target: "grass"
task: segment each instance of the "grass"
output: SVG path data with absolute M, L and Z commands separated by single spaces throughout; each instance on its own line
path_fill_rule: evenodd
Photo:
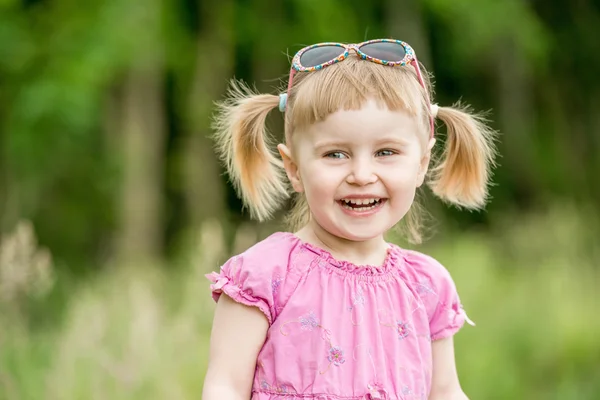
M 227 254 L 218 224 L 206 225 L 192 248 L 180 268 L 111 266 L 91 280 L 74 285 L 64 284 L 55 276 L 56 285 L 38 285 L 37 300 L 23 285 L 11 292 L 22 295 L 3 300 L 0 321 L 0 399 L 12 400 L 45 399 L 191 399 L 200 397 L 206 364 L 211 321 L 214 308 L 204 274 L 217 267 Z M 591 233 L 582 217 L 572 210 L 562 210 L 506 222 L 498 231 L 484 234 L 476 232 L 456 234 L 442 233 L 437 239 L 421 249 L 439 259 L 452 273 L 469 316 L 477 323 L 476 327 L 467 326 L 456 336 L 457 362 L 464 390 L 474 399 L 570 399 L 583 400 L 600 398 L 600 338 L 598 248 L 596 240 L 586 241 Z M 34 266 L 37 252 L 35 240 L 21 240 L 21 250 L 10 250 L 13 258 L 20 253 L 20 268 L 28 269 L 31 280 L 50 279 L 49 271 L 39 274 L 40 268 Z M 246 230 L 239 233 L 236 241 L 238 250 L 252 242 L 255 232 Z M 4 256 L 0 269 L 8 270 L 8 257 Z

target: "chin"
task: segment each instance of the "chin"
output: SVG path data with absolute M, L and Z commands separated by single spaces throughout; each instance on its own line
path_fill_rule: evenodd
M 378 238 L 385 234 L 389 228 L 385 227 L 380 228 L 374 227 L 336 227 L 328 231 L 331 233 L 346 240 L 359 242 L 366 241 Z
M 347 216 L 343 215 L 336 215 L 335 213 L 332 215 L 323 214 L 319 215 L 313 215 L 313 221 L 322 229 L 331 235 L 345 240 L 357 242 L 362 242 L 380 238 L 390 230 L 395 225 L 390 223 L 392 221 L 398 222 L 391 213 L 383 213 L 375 218 L 359 219 L 349 220 Z

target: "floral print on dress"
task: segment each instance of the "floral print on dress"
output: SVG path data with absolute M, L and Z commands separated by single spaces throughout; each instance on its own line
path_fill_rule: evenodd
M 353 305 L 356 306 L 364 306 L 365 302 L 365 299 L 364 294 L 361 287 L 359 287 L 355 295 L 354 294 Z
M 282 278 L 278 275 L 276 275 L 271 281 L 271 289 L 273 296 L 277 295 L 278 292 L 282 282 Z
M 319 327 L 319 321 L 315 315 L 313 311 L 311 311 L 305 316 L 300 317 L 299 321 L 301 326 L 301 329 L 305 331 L 312 331 L 316 328 Z
M 272 385 L 263 377 L 260 381 L 260 387 L 262 390 L 267 391 L 275 392 L 279 394 L 286 394 L 291 391 L 289 390 L 287 385 L 283 384 L 284 385 Z M 264 370 L 264 366 L 261 361 L 259 364 L 261 368 L 260 369 L 261 371 Z
M 422 281 L 419 281 L 416 285 L 417 292 L 419 295 L 428 294 L 436 294 L 429 284 Z
M 332 346 L 331 348 L 330 346 L 328 360 L 336 366 L 338 366 L 344 363 L 345 362 L 344 353 L 342 349 L 340 347 L 336 346 Z
M 366 392 L 360 400 L 387 400 L 390 398 L 388 392 L 385 390 L 383 385 L 378 376 L 378 368 L 373 356 L 371 347 L 367 347 L 363 344 L 355 346 L 353 353 L 353 360 L 356 362 L 370 365 L 372 369 L 372 377 L 371 382 L 367 385 Z M 396 363 L 395 368 L 405 369 L 405 367 Z M 405 399 L 402 396 L 399 400 Z
M 394 329 L 400 339 L 404 339 L 408 337 L 412 330 L 409 323 L 407 321 L 399 320 L 394 320 L 390 313 L 380 308 L 379 313 L 379 325 L 387 327 Z
M 374 384 L 372 385 L 368 385 L 367 390 L 368 388 L 368 392 L 363 398 L 366 400 L 388 400 L 389 397 L 387 391 L 384 389 L 378 384 Z
M 345 363 L 345 359 L 343 350 L 339 346 L 335 346 L 329 343 L 330 347 L 328 351 L 327 359 L 329 362 L 328 366 L 322 371 L 318 371 L 322 374 L 325 374 L 329 369 L 333 365 L 337 367 Z
M 262 390 L 275 392 L 281 394 L 287 394 L 289 391 L 287 386 L 285 385 L 277 386 L 273 386 L 268 383 L 265 379 L 263 379 L 260 385 Z
M 364 308 L 365 302 L 365 297 L 363 291 L 361 287 L 359 287 L 356 292 L 353 296 L 352 301 L 352 305 L 348 309 L 351 313 L 351 321 L 354 326 L 358 326 L 362 324 L 363 320 L 363 315 L 360 309 Z
M 344 352 L 341 347 L 333 345 L 331 338 L 331 331 L 321 325 L 319 319 L 312 310 L 306 314 L 301 316 L 296 320 L 291 320 L 286 322 L 281 325 L 279 331 L 284 336 L 288 336 L 289 332 L 285 329 L 286 325 L 294 323 L 299 323 L 301 331 L 310 332 L 319 329 L 321 338 L 328 343 L 329 347 L 327 351 L 326 358 L 329 363 L 323 371 L 318 371 L 322 374 L 326 373 L 332 365 L 339 366 L 345 363 Z
M 329 356 L 326 358 L 330 361 L 329 362 L 336 366 L 339 366 L 346 362 L 346 360 L 344 357 L 344 351 L 337 346 L 333 346 L 329 348 Z
M 398 322 L 397 323 L 397 330 L 399 338 L 402 339 L 406 338 L 409 334 L 409 327 L 408 323 L 400 321 Z

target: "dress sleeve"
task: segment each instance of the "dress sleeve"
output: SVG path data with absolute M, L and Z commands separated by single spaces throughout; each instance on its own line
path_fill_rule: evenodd
M 266 241 L 258 244 L 244 252 L 231 258 L 222 265 L 219 272 L 213 272 L 205 276 L 211 281 L 210 289 L 215 303 L 223 293 L 235 301 L 247 306 L 257 307 L 266 317 L 270 325 L 272 324 L 298 282 L 298 274 L 295 268 L 290 268 L 290 258 L 293 252 L 292 243 L 284 238 L 275 236 Z
M 423 254 L 415 252 L 409 252 L 408 262 L 413 266 L 415 272 L 416 288 L 427 310 L 429 321 L 431 340 L 437 340 L 449 337 L 458 332 L 467 321 L 470 325 L 475 325 L 468 317 L 464 310 L 455 284 L 448 270 L 436 260 Z

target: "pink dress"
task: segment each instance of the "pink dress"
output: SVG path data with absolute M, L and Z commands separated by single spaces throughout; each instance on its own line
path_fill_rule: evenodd
M 334 259 L 330 253 L 300 240 L 294 234 L 281 232 L 274 234 L 226 262 L 220 272 L 207 275 L 212 282 L 211 288 L 215 302 L 223 292 L 239 303 L 257 307 L 264 313 L 269 323 L 267 338 L 258 356 L 251 400 L 280 399 L 294 400 L 299 399 L 339 400 L 362 399 L 427 399 L 430 391 L 432 372 L 431 341 L 454 335 L 467 320 L 451 277 L 445 268 L 431 257 L 391 245 L 384 266 L 358 266 Z

